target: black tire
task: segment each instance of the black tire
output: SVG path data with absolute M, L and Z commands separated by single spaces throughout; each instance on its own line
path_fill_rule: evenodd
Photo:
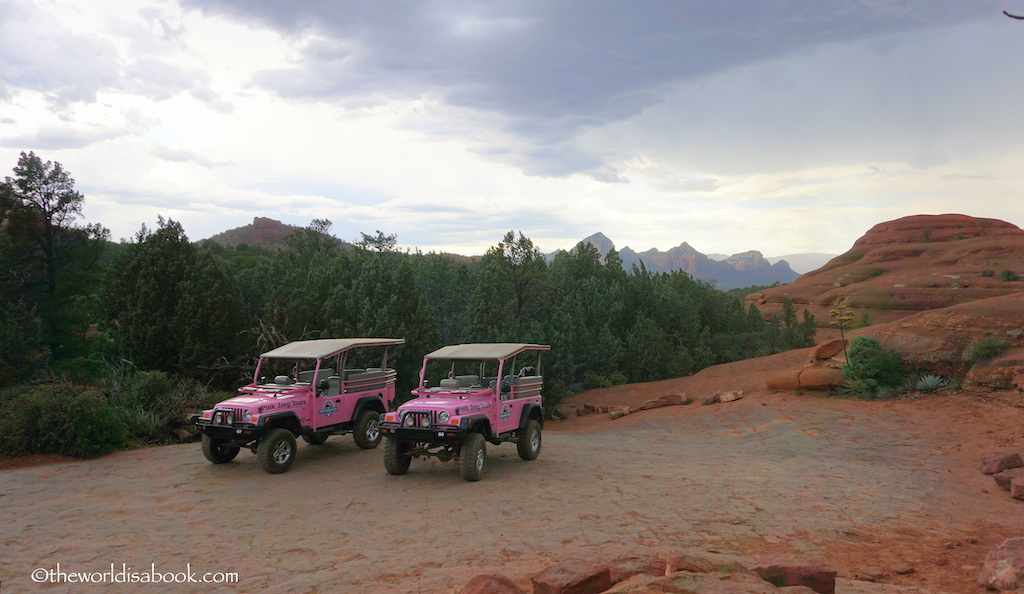
M 380 443 L 382 437 L 379 422 L 379 413 L 372 410 L 363 410 L 357 420 L 353 432 L 353 437 L 357 446 L 363 449 L 372 449 L 377 447 Z
M 286 429 L 276 428 L 269 431 L 263 439 L 258 443 L 257 456 L 260 467 L 266 472 L 272 474 L 284 473 L 288 470 L 294 461 L 296 450 L 296 440 L 292 433 Z
M 517 444 L 518 453 L 521 459 L 526 461 L 535 460 L 539 455 L 542 443 L 541 428 L 539 423 L 534 419 L 529 419 L 524 426 L 519 432 Z
M 221 439 L 212 438 L 205 434 L 202 434 L 202 450 L 205 457 L 211 462 L 215 464 L 223 464 L 231 461 L 236 457 L 240 450 L 239 446 L 234 446 L 226 445 L 225 441 Z
M 467 481 L 476 481 L 480 480 L 484 472 L 486 465 L 486 447 L 483 435 L 476 433 L 471 433 L 466 436 L 461 446 L 460 459 L 460 470 L 463 479 Z
M 408 470 L 411 463 L 411 457 L 406 455 L 413 445 L 409 442 L 405 442 L 394 438 L 387 438 L 384 443 L 383 456 L 385 468 L 388 473 L 392 475 L 404 475 Z
M 326 442 L 329 436 L 328 434 L 314 433 L 302 435 L 302 438 L 307 444 L 316 446 L 321 445 Z

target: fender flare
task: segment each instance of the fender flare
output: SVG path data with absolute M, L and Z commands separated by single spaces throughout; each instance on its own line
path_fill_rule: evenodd
M 523 407 L 519 424 L 520 429 L 524 428 L 528 420 L 532 419 L 537 420 L 543 430 L 544 423 L 542 406 L 538 403 L 528 403 Z
M 384 414 L 387 411 L 383 404 L 383 399 L 382 395 L 377 395 L 375 396 L 366 396 L 359 398 L 356 403 L 351 420 L 353 423 L 359 419 L 364 410 L 372 410 L 380 414 Z
M 264 417 L 266 420 L 261 422 L 260 428 L 267 430 L 278 427 L 287 429 L 296 436 L 301 435 L 302 431 L 302 427 L 298 417 L 293 411 L 283 411 L 278 413 L 274 413 Z

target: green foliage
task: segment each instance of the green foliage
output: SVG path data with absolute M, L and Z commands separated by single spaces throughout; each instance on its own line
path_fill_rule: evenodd
M 984 269 L 980 271 L 980 276 L 987 277 L 994 277 L 996 273 L 995 270 L 991 269 Z
M 190 378 L 173 378 L 160 371 L 138 371 L 129 365 L 110 369 L 107 395 L 110 402 L 119 412 L 131 434 L 144 443 L 166 443 L 171 440 L 171 430 L 182 425 L 186 414 L 211 406 L 228 395 L 213 394 L 205 386 Z
M 879 399 L 896 395 L 906 375 L 906 369 L 898 352 L 882 345 L 876 338 L 869 336 L 858 336 L 851 341 L 848 351 L 847 362 L 842 369 L 848 381 L 848 389 L 856 395 L 869 399 Z
M 987 338 L 979 341 L 969 348 L 967 356 L 970 361 L 976 364 L 985 363 L 1005 352 L 1007 345 L 1005 341 L 993 338 Z
M 1017 281 L 1021 279 L 1018 274 L 1008 269 L 1005 269 L 1000 272 L 999 277 L 1002 281 L 1007 282 Z
M 70 384 L 58 384 L 37 387 L 0 402 L 0 450 L 7 455 L 22 455 L 34 453 L 52 453 L 83 458 L 93 458 L 107 454 L 125 446 L 128 439 L 128 431 L 122 416 L 107 401 L 103 394 Z

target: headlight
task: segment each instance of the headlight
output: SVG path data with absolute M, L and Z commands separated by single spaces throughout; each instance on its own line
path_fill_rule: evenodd
M 217 425 L 223 424 L 223 413 L 218 412 L 214 414 L 213 420 L 214 424 L 219 424 Z
M 243 412 L 242 417 L 244 421 L 249 421 L 251 418 L 251 411 L 248 409 L 244 409 Z
M 448 422 L 450 417 L 448 412 L 446 411 L 441 411 L 438 416 L 438 421 L 443 424 Z
M 430 419 L 428 415 L 423 415 L 420 420 L 420 426 L 423 428 L 429 428 L 430 426 Z
M 412 416 L 413 415 L 405 414 L 402 421 L 403 426 L 412 427 L 414 424 L 414 420 Z

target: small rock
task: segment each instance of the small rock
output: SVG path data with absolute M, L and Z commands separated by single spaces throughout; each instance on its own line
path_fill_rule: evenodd
M 987 453 L 982 456 L 982 472 L 985 474 L 995 474 L 1010 469 L 1024 466 L 1024 461 L 1020 453 L 997 453 Z
M 763 579 L 778 587 L 791 586 L 805 586 L 820 594 L 835 594 L 837 571 L 826 565 L 822 560 L 788 556 L 771 555 L 758 557 L 750 568 Z
M 517 585 L 510 579 L 504 576 L 498 575 L 481 575 L 473 578 L 460 590 L 459 594 L 526 594 L 524 590 Z
M 743 391 L 730 391 L 717 394 L 717 401 L 722 403 L 735 401 L 743 397 Z
M 893 568 L 893 573 L 900 575 L 906 575 L 911 574 L 915 572 L 915 568 L 908 566 L 898 566 Z
M 977 580 L 978 585 L 989 589 L 1002 590 L 1013 590 L 1024 586 L 1024 537 L 1009 538 L 989 552 Z
M 612 585 L 609 567 L 603 564 L 576 562 L 564 562 L 547 568 L 531 579 L 535 594 L 596 594 L 609 589 Z
M 1019 477 L 1012 480 L 1011 485 L 1010 493 L 1013 498 L 1018 499 L 1024 500 L 1024 477 Z
M 643 574 L 655 576 L 664 576 L 666 572 L 666 559 L 653 555 L 626 555 L 612 560 L 608 564 L 612 583 L 617 583 L 638 574 Z
M 870 569 L 862 569 L 856 572 L 855 577 L 857 580 L 871 582 L 876 582 L 882 579 L 885 576 L 882 572 Z
M 1011 484 L 1014 479 L 1024 476 L 1024 468 L 1011 468 L 992 475 L 997 486 L 1005 490 L 1010 491 L 1011 489 Z
M 952 542 L 947 542 L 943 545 L 947 549 L 952 549 L 956 547 L 956 544 Z

